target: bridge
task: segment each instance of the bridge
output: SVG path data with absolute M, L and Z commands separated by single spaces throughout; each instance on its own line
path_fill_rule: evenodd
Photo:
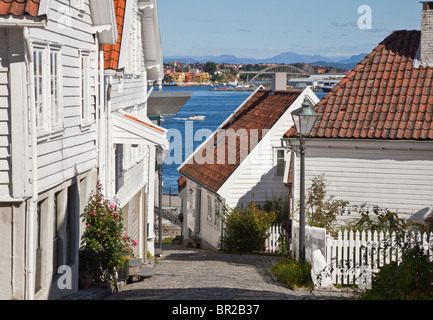
M 299 68 L 291 65 L 276 65 L 274 66 L 268 67 L 259 71 L 239 71 L 240 75 L 245 74 L 247 75 L 247 79 L 246 82 L 249 83 L 253 82 L 256 79 L 261 76 L 266 74 L 285 73 L 293 77 L 308 77 L 311 75 L 310 74 Z M 250 75 L 254 75 L 253 76 L 250 80 L 249 77 Z

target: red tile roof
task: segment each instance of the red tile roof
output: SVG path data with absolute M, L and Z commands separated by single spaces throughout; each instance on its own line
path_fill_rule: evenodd
M 38 16 L 38 13 L 40 0 L 0 0 L 0 16 L 7 15 L 11 14 L 16 16 L 29 15 L 36 17 Z
M 217 191 L 240 165 L 242 156 L 247 155 L 252 151 L 256 144 L 249 145 L 253 134 L 257 134 L 257 142 L 261 142 L 263 130 L 271 129 L 275 124 L 293 103 L 302 91 L 278 91 L 273 94 L 269 91 L 265 90 L 259 90 L 241 107 L 240 107 L 221 129 L 227 131 L 232 128 L 236 133 L 240 133 L 240 138 L 236 140 L 236 144 L 230 142 L 232 138 L 229 134 L 220 140 L 222 135 L 215 134 L 211 139 L 193 154 L 212 160 L 201 164 L 197 163 L 197 158 L 181 167 L 180 173 L 199 182 L 212 190 Z M 212 154 L 207 155 L 205 150 L 211 150 Z M 224 157 L 221 162 L 221 153 Z M 239 141 L 247 141 L 247 143 L 242 143 Z
M 181 192 L 187 185 L 187 181 L 185 177 L 183 176 L 181 176 L 178 180 L 178 192 Z
M 320 114 L 312 133 L 312 138 L 375 139 L 412 140 L 433 140 L 433 67 L 414 67 L 413 63 L 419 47 L 421 35 L 420 31 L 395 31 L 382 42 L 365 58 L 328 94 L 316 106 L 315 111 Z M 293 128 L 285 134 L 292 137 L 297 131 Z
M 125 11 L 126 0 L 114 0 L 114 4 L 116 16 L 117 23 L 118 37 L 116 44 L 112 45 L 104 45 L 104 69 L 112 69 L 117 70 L 118 68 L 120 51 L 122 39 Z

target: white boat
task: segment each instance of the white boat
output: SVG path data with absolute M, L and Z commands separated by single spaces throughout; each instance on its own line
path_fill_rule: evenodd
M 202 116 L 197 115 L 189 117 L 189 120 L 203 120 L 207 117 L 206 116 Z

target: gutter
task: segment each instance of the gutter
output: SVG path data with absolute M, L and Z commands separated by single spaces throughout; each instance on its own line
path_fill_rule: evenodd
M 35 275 L 34 271 L 35 263 L 34 231 L 35 219 L 35 209 L 38 198 L 37 158 L 37 154 L 36 111 L 34 106 L 35 102 L 34 89 L 34 73 L 32 47 L 29 38 L 29 31 L 27 27 L 24 27 L 23 34 L 27 51 L 26 55 L 29 71 L 30 120 L 31 122 L 31 143 L 32 149 L 31 153 L 32 159 L 32 175 L 31 179 L 32 185 L 32 196 L 30 200 L 28 215 L 27 228 L 26 232 L 27 234 L 26 240 L 28 249 L 27 254 L 26 279 L 26 293 L 25 295 L 27 300 L 34 300 L 35 288 Z

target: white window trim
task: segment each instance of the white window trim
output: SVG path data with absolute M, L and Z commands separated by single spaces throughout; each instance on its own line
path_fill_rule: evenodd
M 286 150 L 283 148 L 274 148 L 274 160 L 275 174 L 275 178 L 278 179 L 283 178 L 284 176 L 284 172 L 283 170 L 283 174 L 282 175 L 278 175 L 278 153 L 279 151 L 283 151 L 284 153 L 284 158 L 283 156 L 284 162 L 283 169 L 284 171 L 285 170 L 285 165 L 287 161 L 286 154 Z
M 213 198 L 212 196 L 208 194 L 207 197 L 207 205 L 208 207 L 207 220 L 211 225 L 212 223 L 214 213 L 213 204 Z
M 91 118 L 92 114 L 91 109 L 92 104 L 91 86 L 91 56 L 92 52 L 88 51 L 80 50 L 79 54 L 80 76 L 80 86 L 79 91 L 80 95 L 80 106 L 81 128 L 84 129 L 88 129 L 96 120 Z M 83 58 L 86 64 L 83 68 Z
M 64 130 L 63 125 L 63 103 L 62 80 L 63 76 L 62 67 L 62 55 L 61 46 L 57 44 L 51 44 L 39 42 L 32 43 L 33 51 L 33 58 L 35 58 L 35 53 L 40 52 L 41 54 L 41 59 L 33 59 L 33 67 L 38 70 L 41 70 L 41 80 L 36 77 L 40 77 L 34 72 L 34 88 L 31 89 L 35 91 L 35 104 L 40 103 L 42 104 L 42 111 L 41 115 L 37 109 L 36 112 L 37 115 L 42 117 L 42 124 L 37 124 L 37 130 L 38 140 L 51 139 L 62 135 Z M 57 103 L 58 110 L 57 119 L 53 119 L 52 107 L 51 80 L 52 76 L 51 69 L 51 53 L 57 53 L 57 61 L 56 65 L 57 77 L 57 85 L 55 90 L 58 96 Z M 36 93 L 37 87 L 40 83 L 42 86 L 40 100 Z M 36 104 L 32 107 L 36 108 Z
M 125 74 L 131 76 L 136 77 L 140 77 L 142 73 L 141 58 L 142 57 L 141 50 L 142 41 L 141 30 L 141 12 L 133 8 L 132 12 L 128 42 L 128 50 L 126 66 L 125 70 Z

